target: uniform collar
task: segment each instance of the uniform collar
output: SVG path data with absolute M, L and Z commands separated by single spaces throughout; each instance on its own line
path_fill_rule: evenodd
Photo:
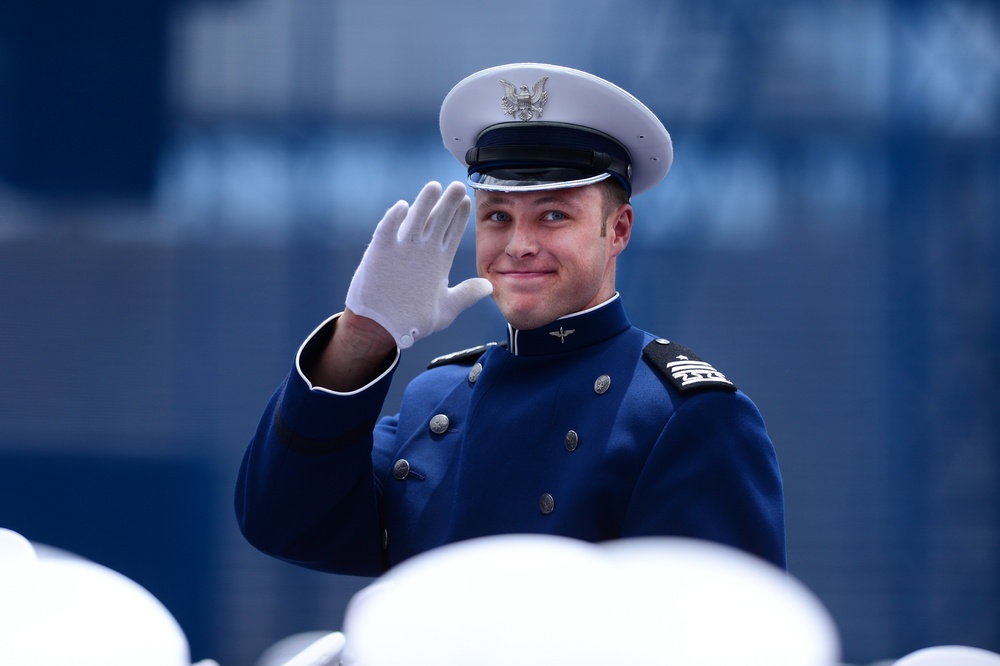
M 572 352 L 608 339 L 628 329 L 630 324 L 618 293 L 611 299 L 593 308 L 566 316 L 540 328 L 528 330 L 515 330 L 508 323 L 508 348 L 512 354 L 522 356 L 535 356 L 560 353 Z

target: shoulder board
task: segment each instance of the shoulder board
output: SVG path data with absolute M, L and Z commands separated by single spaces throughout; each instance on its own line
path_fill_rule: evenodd
M 471 364 L 486 352 L 490 347 L 498 345 L 502 347 L 506 347 L 506 342 L 492 342 L 486 344 L 446 354 L 433 359 L 428 365 L 426 369 L 431 369 L 445 365 L 454 364 Z
M 660 338 L 649 343 L 643 350 L 643 355 L 659 373 L 669 380 L 678 391 L 685 393 L 708 389 L 736 391 L 736 386 L 722 374 L 687 348 L 679 344 Z

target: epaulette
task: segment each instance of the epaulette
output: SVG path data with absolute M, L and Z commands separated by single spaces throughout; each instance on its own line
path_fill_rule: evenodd
M 676 389 L 684 393 L 710 389 L 736 391 L 736 386 L 720 372 L 682 345 L 660 338 L 649 343 L 643 350 L 643 355 L 659 373 L 669 380 Z
M 496 346 L 507 347 L 507 342 L 491 342 L 486 344 L 446 354 L 433 359 L 428 365 L 426 369 L 431 369 L 445 365 L 454 364 L 470 364 L 474 362 L 487 351 L 491 347 Z

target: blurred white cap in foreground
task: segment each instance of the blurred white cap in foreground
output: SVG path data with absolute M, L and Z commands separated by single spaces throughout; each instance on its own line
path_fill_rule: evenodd
M 560 537 L 536 535 L 511 535 L 481 538 L 449 545 L 406 561 L 355 595 L 348 606 L 343 631 L 347 638 L 343 664 L 351 666 L 488 666 L 573 664 L 579 666 L 622 664 L 637 666 L 669 664 L 704 665 L 830 666 L 839 662 L 840 644 L 836 626 L 826 609 L 809 590 L 773 565 L 731 548 L 705 542 L 676 538 L 642 538 L 596 545 Z
M 162 604 L 146 590 L 130 579 L 106 567 L 59 550 L 36 546 L 16 532 L 0 527 L 0 663 L 36 666 L 72 664 L 78 666 L 190 666 L 189 645 L 178 623 Z

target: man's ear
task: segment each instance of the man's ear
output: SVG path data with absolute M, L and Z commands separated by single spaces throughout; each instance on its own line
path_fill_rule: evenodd
M 627 203 L 621 205 L 614 214 L 608 221 L 608 235 L 610 236 L 612 251 L 612 256 L 616 256 L 624 250 L 628 243 L 630 238 L 633 222 L 633 209 L 631 205 Z

